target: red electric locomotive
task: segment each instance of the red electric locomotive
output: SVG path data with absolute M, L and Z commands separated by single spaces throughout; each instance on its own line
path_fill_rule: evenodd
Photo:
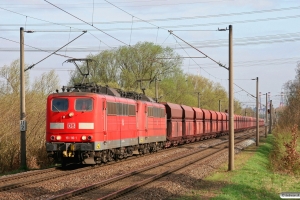
M 145 153 L 155 151 L 161 148 L 165 145 L 166 137 L 165 132 L 166 128 L 165 111 L 164 106 L 155 102 L 149 98 L 143 96 L 138 100 L 123 97 L 113 88 L 95 86 L 83 84 L 75 86 L 73 90 L 66 88 L 68 92 L 55 93 L 48 96 L 47 103 L 46 146 L 48 154 L 56 160 L 64 165 L 68 163 L 75 163 L 94 164 L 122 158 L 133 155 L 133 153 Z

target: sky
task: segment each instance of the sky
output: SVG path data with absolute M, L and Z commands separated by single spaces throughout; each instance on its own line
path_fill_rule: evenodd
M 275 107 L 279 107 L 281 101 L 284 84 L 289 81 L 294 79 L 297 62 L 300 62 L 300 22 L 300 0 L 171 0 L 107 0 L 68 0 L 64 1 L 54 0 L 0 0 L 0 67 L 8 65 L 15 60 L 20 58 L 20 27 L 24 27 L 25 31 L 33 30 L 33 33 L 24 33 L 25 47 L 25 61 L 27 65 L 37 64 L 25 73 L 29 73 L 32 82 L 42 74 L 54 68 L 59 75 L 61 85 L 67 85 L 70 71 L 76 69 L 73 64 L 63 63 L 68 57 L 53 55 L 39 63 L 39 61 L 79 36 L 80 37 L 61 50 L 60 54 L 75 58 L 84 58 L 90 54 L 96 54 L 104 50 L 125 45 L 133 45 L 139 42 L 152 42 L 156 44 L 173 48 L 180 56 L 185 57 L 182 68 L 185 73 L 203 76 L 214 82 L 219 83 L 228 91 L 228 71 L 207 58 L 191 58 L 189 57 L 203 57 L 203 55 L 173 35 L 177 36 L 210 57 L 228 67 L 229 51 L 229 31 L 217 31 L 221 29 L 225 29 L 232 25 L 233 29 L 234 98 L 242 102 L 243 107 L 255 107 L 255 100 L 251 95 L 256 95 L 256 80 L 251 80 L 259 77 L 259 90 L 262 94 L 269 93 Z M 265 104 L 265 96 L 261 96 L 261 102 Z M 88 32 L 80 36 L 83 30 Z M 172 30 L 174 34 L 170 34 L 167 30 Z

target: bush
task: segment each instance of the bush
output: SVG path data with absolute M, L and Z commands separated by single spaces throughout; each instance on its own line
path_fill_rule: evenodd
M 0 164 L 0 173 L 3 173 L 16 170 L 20 168 L 20 127 L 19 123 L 20 117 L 20 98 L 19 89 L 20 85 L 19 80 L 19 61 L 17 60 L 12 62 L 10 66 L 5 66 L 0 69 L 0 114 L 1 112 L 0 121 Z M 46 100 L 48 93 L 58 88 L 58 77 L 52 70 L 48 73 L 45 73 L 37 79 L 36 79 L 31 88 L 29 84 L 29 77 L 27 72 L 26 79 L 26 110 L 27 132 L 26 130 L 27 167 L 35 169 L 48 166 L 50 163 L 47 157 L 47 154 L 45 149 L 46 105 Z
M 297 150 L 299 133 L 297 125 L 294 125 L 292 128 L 288 129 L 278 128 L 278 127 L 274 130 L 274 134 L 273 149 L 270 155 L 270 158 L 271 168 L 275 171 L 283 173 L 294 174 L 300 174 L 300 154 L 298 150 Z

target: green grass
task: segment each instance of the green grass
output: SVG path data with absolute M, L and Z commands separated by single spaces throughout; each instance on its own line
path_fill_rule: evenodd
M 269 161 L 269 155 L 272 149 L 273 136 L 268 134 L 268 139 L 261 138 L 260 148 L 258 148 L 254 145 L 249 147 L 241 153 L 235 156 L 235 171 L 227 171 L 227 164 L 222 166 L 210 176 L 198 182 L 199 189 L 190 191 L 186 196 L 177 199 L 205 199 L 222 200 L 261 199 L 281 199 L 278 195 L 282 192 L 300 192 L 300 177 L 274 173 L 270 170 L 271 168 Z

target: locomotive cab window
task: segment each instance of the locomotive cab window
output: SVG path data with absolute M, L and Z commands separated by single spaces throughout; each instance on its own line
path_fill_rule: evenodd
M 93 108 L 93 100 L 90 98 L 79 98 L 75 100 L 75 110 L 78 111 L 91 111 Z
M 69 106 L 69 102 L 68 99 L 60 98 L 56 98 L 52 100 L 52 111 L 55 112 L 67 111 Z

